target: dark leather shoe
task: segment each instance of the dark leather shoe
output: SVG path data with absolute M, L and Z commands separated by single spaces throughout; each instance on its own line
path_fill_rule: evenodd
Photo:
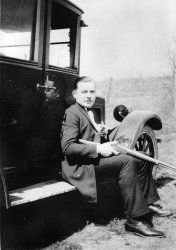
M 163 217 L 169 216 L 173 214 L 170 210 L 166 210 L 162 209 L 159 205 L 149 205 L 149 208 L 152 213 L 157 215 Z
M 126 231 L 128 231 L 140 236 L 147 237 L 163 237 L 164 235 L 164 233 L 160 231 L 156 230 L 146 223 L 144 222 L 139 221 L 132 219 L 126 221 L 125 226 Z

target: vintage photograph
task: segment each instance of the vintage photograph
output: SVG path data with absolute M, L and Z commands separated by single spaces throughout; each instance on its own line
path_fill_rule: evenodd
M 145 250 L 176 250 L 176 78 L 176 0 L 12 0 L 0 0 L 0 157 L 0 250 L 130 250 L 134 249 Z

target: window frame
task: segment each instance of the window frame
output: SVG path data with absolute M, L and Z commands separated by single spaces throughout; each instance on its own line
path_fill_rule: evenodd
M 80 44 L 81 28 L 81 24 L 80 26 L 82 15 L 82 10 L 78 9 L 75 5 L 68 1 L 58 0 L 49 0 L 48 2 L 47 15 L 46 34 L 45 39 L 46 37 L 46 41 L 45 60 L 45 64 L 47 69 L 55 70 L 59 71 L 68 72 L 79 74 L 80 60 Z M 70 66 L 72 66 L 67 68 L 56 66 L 49 64 L 49 59 L 50 39 L 50 33 L 51 19 L 51 15 L 52 1 L 54 1 L 66 8 L 72 11 L 79 16 L 77 18 L 76 30 L 75 34 L 71 34 L 71 35 L 75 35 L 75 41 L 74 46 L 72 43 L 72 47 L 70 47 L 71 52 L 70 59 Z
M 41 5 L 43 5 L 42 2 L 44 1 L 40 0 L 36 0 L 34 4 L 35 4 L 35 10 L 33 13 L 33 18 L 31 26 L 32 27 L 31 34 L 30 42 L 29 55 L 29 59 L 26 60 L 21 58 L 15 57 L 5 56 L 1 55 L 1 59 L 2 58 L 5 60 L 9 60 L 13 62 L 17 61 L 18 62 L 22 62 L 25 64 L 39 64 L 40 56 L 41 53 L 40 50 L 42 44 L 41 43 L 41 34 L 39 34 L 41 24 L 43 21 L 41 18 L 42 9 L 45 7 Z M 41 62 L 40 63 L 41 65 Z
M 30 56 L 34 60 L 25 60 L 18 58 L 0 55 L 0 61 L 16 63 L 25 66 L 29 65 L 33 66 L 37 66 L 45 72 L 46 68 L 48 70 L 60 71 L 66 73 L 79 74 L 80 60 L 80 46 L 81 26 L 81 22 L 83 11 L 71 2 L 67 0 L 35 0 L 37 1 L 36 21 L 32 24 L 36 27 L 31 31 L 33 32 L 32 37 L 32 46 L 30 50 Z M 75 55 L 71 59 L 73 67 L 71 68 L 65 68 L 49 65 L 49 49 L 50 33 L 51 11 L 51 5 L 52 1 L 55 1 L 72 11 L 78 15 L 77 22 L 76 32 L 75 51 Z

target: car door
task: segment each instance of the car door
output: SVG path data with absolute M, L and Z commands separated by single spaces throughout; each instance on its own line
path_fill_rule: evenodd
M 78 77 L 79 71 L 80 45 L 80 39 L 81 19 L 82 11 L 71 3 L 66 1 L 52 0 L 48 2 L 47 26 L 45 61 L 45 85 L 46 89 L 44 89 L 46 98 L 44 104 L 43 115 L 44 123 L 45 144 L 47 147 L 47 151 L 53 158 L 57 156 L 60 162 L 62 158 L 62 153 L 60 147 L 60 136 L 61 124 L 64 112 L 67 106 L 73 102 L 72 91 L 74 80 Z M 40 86 L 41 90 L 42 86 Z
M 12 0 L 1 0 L 1 25 L 0 34 L 1 38 L 0 43 L 0 83 L 1 105 L 1 137 L 0 141 L 1 151 L 1 165 L 5 173 L 9 189 L 11 189 L 23 185 L 23 178 L 19 179 L 30 167 L 31 163 L 31 159 L 35 157 L 33 153 L 31 141 L 36 135 L 39 122 L 40 107 L 43 99 L 43 97 L 37 89 L 37 83 L 42 83 L 44 69 L 43 65 L 44 33 L 44 14 L 46 7 L 46 1 L 36 0 L 28 0 L 24 1 Z

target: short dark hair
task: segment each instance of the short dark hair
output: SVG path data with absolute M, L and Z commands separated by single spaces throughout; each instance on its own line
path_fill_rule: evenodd
M 93 81 L 93 79 L 87 76 L 81 76 L 83 77 L 78 77 L 74 82 L 73 90 L 76 90 L 78 87 L 78 83 L 81 82 L 88 82 Z

